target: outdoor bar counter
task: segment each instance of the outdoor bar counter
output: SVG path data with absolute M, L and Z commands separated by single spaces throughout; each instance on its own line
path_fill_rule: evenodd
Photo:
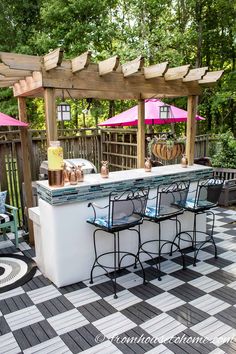
M 93 209 L 87 207 L 89 201 L 93 201 L 102 206 L 107 205 L 109 193 L 113 191 L 119 192 L 125 189 L 131 189 L 135 187 L 150 187 L 150 192 L 153 196 L 159 184 L 185 180 L 195 181 L 212 175 L 211 167 L 195 165 L 183 169 L 180 164 L 152 168 L 152 172 L 146 172 L 142 169 L 138 169 L 114 172 L 109 173 L 109 178 L 103 178 L 98 174 L 85 175 L 85 180 L 74 186 L 69 184 L 59 188 L 49 186 L 47 181 L 37 181 L 37 188 L 39 199 L 39 207 L 29 209 L 29 214 L 34 224 L 36 257 L 36 261 L 43 274 L 59 287 L 64 286 L 88 279 L 94 259 L 93 239 L 92 235 L 95 228 L 86 222 L 87 217 L 93 217 Z M 121 250 L 137 253 L 137 234 L 127 230 L 120 233 Z M 141 227 L 141 236 L 143 241 L 157 238 L 158 227 L 153 223 L 145 221 Z M 113 238 L 101 231 L 97 240 L 98 251 L 106 252 L 113 250 Z M 180 218 L 182 225 L 182 230 L 192 229 L 192 213 L 185 212 Z M 164 234 L 165 238 L 173 239 L 174 231 L 174 223 L 165 220 Z M 204 231 L 206 227 L 205 215 L 199 216 L 198 227 Z M 94 276 L 104 274 L 102 269 L 96 268 Z M 106 265 L 112 265 L 112 256 L 104 261 Z M 128 256 L 124 261 L 131 262 Z M 142 260 L 146 260 L 143 255 Z

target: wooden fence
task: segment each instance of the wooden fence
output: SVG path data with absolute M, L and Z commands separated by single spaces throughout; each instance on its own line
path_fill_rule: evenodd
M 137 167 L 137 129 L 112 129 L 105 129 L 101 130 L 101 155 L 103 160 L 109 160 L 110 170 L 117 170 L 132 169 Z M 206 135 L 201 135 L 196 137 L 195 144 L 195 158 L 203 157 L 208 156 L 209 152 L 209 142 L 215 140 Z M 181 158 L 176 159 L 171 161 L 158 160 L 165 164 L 172 164 L 179 163 Z M 148 151 L 147 142 L 146 143 L 146 156 L 148 155 Z M 146 134 L 146 137 L 152 137 L 152 134 Z
M 24 198 L 22 156 L 19 131 L 0 131 L 0 190 L 8 190 L 7 202 L 14 206 L 18 207 L 19 223 L 21 227 L 24 223 L 25 219 L 23 211 L 24 209 Z M 73 130 L 59 130 L 58 132 L 65 159 L 75 158 L 85 158 L 92 162 L 97 168 L 100 166 L 101 154 L 100 136 L 96 129 Z M 32 180 L 34 181 L 39 179 L 40 166 L 43 160 L 47 160 L 47 151 L 46 130 L 29 130 L 31 168 Z
M 84 158 L 90 161 L 99 169 L 101 160 L 108 160 L 109 162 L 111 171 L 136 168 L 137 162 L 137 139 L 136 130 L 118 129 L 106 129 L 99 131 L 96 129 L 68 129 L 66 130 L 58 130 L 59 139 L 63 148 L 65 159 L 76 158 Z M 24 194 L 23 181 L 22 156 L 19 131 L 0 131 L 0 190 L 8 190 L 8 198 L 7 202 L 19 208 L 19 214 L 20 226 L 24 225 Z M 30 140 L 30 150 L 32 181 L 39 180 L 39 171 L 42 161 L 47 160 L 47 153 L 46 130 L 29 130 Z M 196 137 L 195 150 L 195 157 L 208 156 L 208 145 L 209 139 L 207 135 Z M 178 163 L 179 160 L 165 162 L 163 163 Z

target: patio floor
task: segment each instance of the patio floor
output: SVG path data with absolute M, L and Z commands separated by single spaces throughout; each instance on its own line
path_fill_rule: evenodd
M 98 277 L 93 285 L 86 281 L 62 288 L 58 288 L 37 271 L 33 279 L 23 286 L 0 294 L 0 353 L 44 353 L 79 353 L 96 354 L 125 353 L 176 354 L 193 353 L 236 354 L 236 343 L 233 339 L 236 334 L 236 277 L 236 211 L 215 208 L 216 217 L 215 240 L 217 244 L 219 257 L 216 261 L 213 256 L 213 247 L 208 244 L 199 254 L 199 261 L 196 267 L 191 266 L 193 254 L 190 249 L 186 256 L 188 269 L 183 272 L 179 255 L 163 258 L 162 265 L 163 276 L 161 281 L 156 280 L 156 270 L 149 263 L 145 264 L 148 285 L 142 285 L 141 271 L 130 269 L 122 272 L 118 280 L 118 299 L 113 299 L 113 289 L 111 281 L 106 276 Z M 34 251 L 23 241 L 20 246 L 23 253 L 27 256 L 34 256 Z M 16 251 L 12 243 L 7 241 L 6 248 L 0 248 L 0 254 Z

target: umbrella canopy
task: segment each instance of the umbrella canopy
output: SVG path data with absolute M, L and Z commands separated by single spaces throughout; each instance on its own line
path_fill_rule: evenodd
M 20 121 L 9 116 L 5 114 L 0 112 L 0 126 L 22 126 L 27 127 L 28 125 L 29 124 Z
M 150 99 L 145 101 L 145 124 L 153 125 L 154 124 L 165 124 L 183 122 L 187 121 L 187 111 L 165 103 L 157 99 Z M 100 126 L 134 126 L 138 124 L 138 104 L 130 109 L 127 110 L 97 125 Z M 169 106 L 169 118 L 160 118 L 160 106 Z M 197 115 L 196 118 L 198 120 L 204 120 L 204 118 Z

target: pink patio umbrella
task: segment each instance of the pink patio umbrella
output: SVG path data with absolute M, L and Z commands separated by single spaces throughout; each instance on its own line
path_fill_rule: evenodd
M 165 124 L 183 122 L 187 121 L 187 111 L 176 107 L 172 105 L 169 105 L 157 99 L 149 99 L 145 101 L 145 124 L 153 125 L 154 124 Z M 105 121 L 97 125 L 100 126 L 134 126 L 138 124 L 138 105 L 133 107 Z M 169 114 L 168 118 L 160 118 L 160 107 L 164 106 L 169 106 Z M 198 120 L 203 120 L 206 119 L 197 115 L 196 118 Z
M 27 127 L 28 125 L 28 124 L 13 118 L 5 114 L 0 112 L 0 126 L 18 126 Z

